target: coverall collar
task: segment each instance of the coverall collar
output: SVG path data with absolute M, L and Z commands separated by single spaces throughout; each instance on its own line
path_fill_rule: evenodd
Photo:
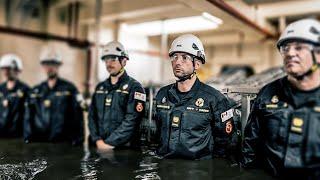
M 189 100 L 195 96 L 199 89 L 201 85 L 201 83 L 199 79 L 197 77 L 196 80 L 189 92 L 187 94 L 184 98 L 180 100 L 178 95 L 177 94 L 178 86 L 177 88 L 177 83 L 173 84 L 170 89 L 169 92 L 169 98 L 173 100 L 174 100 L 174 102 L 184 103 L 185 102 Z
M 320 95 L 320 87 L 319 87 L 315 89 L 316 93 L 316 95 L 312 95 L 305 97 L 304 101 L 300 102 L 295 101 L 293 97 L 294 97 L 294 92 L 293 94 L 294 88 L 293 86 L 288 80 L 286 76 L 281 82 L 281 86 L 283 87 L 284 91 L 285 98 L 289 100 L 296 108 L 301 107 L 303 105 L 311 103 L 317 103 L 315 102 L 319 101 Z
M 111 77 L 109 75 L 109 77 L 105 82 L 106 87 L 109 89 L 114 89 L 118 88 L 121 84 L 129 79 L 129 77 L 127 73 L 126 72 L 125 70 L 124 72 L 119 78 L 118 82 L 116 84 L 112 85 L 111 81 Z

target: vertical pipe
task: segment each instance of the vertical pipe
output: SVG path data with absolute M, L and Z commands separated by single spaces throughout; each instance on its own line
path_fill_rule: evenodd
M 90 96 L 90 82 L 91 76 L 92 56 L 92 50 L 89 46 L 87 50 L 87 56 L 86 69 L 85 86 L 84 95 L 85 99 L 89 98 Z
M 250 95 L 248 94 L 243 94 L 241 98 L 241 106 L 242 110 L 241 111 L 241 129 L 242 137 L 245 137 L 243 136 L 245 127 L 247 123 L 247 120 L 249 116 L 250 110 Z
M 78 36 L 79 20 L 79 11 L 80 5 L 79 1 L 76 1 L 74 6 L 75 6 L 74 21 L 74 37 L 77 38 Z
M 164 60 L 161 63 L 161 68 L 160 72 L 161 72 L 160 76 L 160 80 L 165 80 L 165 64 L 166 56 L 163 55 L 167 53 L 168 45 L 168 35 L 165 30 L 165 20 L 162 21 L 161 31 L 162 29 L 161 38 L 160 54 L 161 60 Z
M 115 20 L 114 23 L 113 36 L 113 40 L 118 41 L 119 41 L 119 35 L 120 25 L 120 21 L 119 20 Z
M 150 84 L 149 91 L 149 111 L 148 118 L 149 122 L 148 133 L 148 137 L 147 137 L 149 144 L 151 141 L 151 137 L 152 125 L 153 121 L 152 123 L 153 119 L 152 121 L 153 113 L 153 102 L 154 102 L 153 100 L 154 96 L 153 98 L 154 91 L 153 93 L 153 88 Z
M 49 3 L 51 2 L 47 1 L 42 1 L 41 4 L 41 23 L 40 27 L 42 32 L 47 32 L 48 30 L 49 14 L 50 9 L 49 8 L 50 4 Z
M 281 16 L 280 18 L 279 16 L 279 29 L 278 30 L 280 33 L 284 31 L 286 27 L 286 17 L 285 16 Z
M 101 18 L 102 4 L 102 0 L 96 0 L 95 15 L 95 40 L 94 55 L 91 57 L 95 57 L 91 59 L 91 65 L 90 76 L 90 80 L 89 84 L 91 85 L 96 79 L 97 75 L 93 73 L 97 72 L 95 71 L 97 64 L 96 62 L 99 60 L 99 53 L 100 35 L 100 28 Z M 91 86 L 90 88 L 90 93 L 91 91 Z
M 68 37 L 71 37 L 72 35 L 72 5 L 73 7 L 72 3 L 70 3 L 68 4 L 67 17 L 67 23 Z

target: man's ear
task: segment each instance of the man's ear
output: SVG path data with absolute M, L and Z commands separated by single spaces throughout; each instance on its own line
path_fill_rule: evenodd
M 201 67 L 202 63 L 201 61 L 196 59 L 195 62 L 195 70 L 197 70 Z
M 320 47 L 316 47 L 314 50 L 315 57 L 317 62 L 320 63 Z
M 127 58 L 123 58 L 121 62 L 123 67 L 125 67 L 128 59 Z

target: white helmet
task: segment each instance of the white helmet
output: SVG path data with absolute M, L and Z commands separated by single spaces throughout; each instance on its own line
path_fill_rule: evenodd
M 303 20 L 296 21 L 288 25 L 284 32 L 281 35 L 277 43 L 277 47 L 280 48 L 281 45 L 289 40 L 300 40 L 308 42 L 316 45 L 320 45 L 320 22 L 314 19 L 301 19 Z
M 122 44 L 118 42 L 114 41 L 110 42 L 103 47 L 103 50 L 101 58 L 103 60 L 105 56 L 113 56 L 124 57 L 128 59 L 129 59 L 128 53 L 127 52 Z
M 205 54 L 203 45 L 200 39 L 197 37 L 191 34 L 184 34 L 186 35 L 182 35 L 177 38 L 172 42 L 171 47 L 169 51 L 169 56 L 170 56 L 174 55 L 172 54 L 178 52 L 183 52 L 188 53 L 195 56 L 200 59 L 203 64 L 205 63 Z
M 21 61 L 20 57 L 16 56 L 18 55 L 12 54 L 6 54 L 1 57 L 0 66 L 0 68 L 15 68 L 20 71 L 23 69 L 22 61 Z
M 49 46 L 45 47 L 44 47 L 41 52 L 40 57 L 40 62 L 41 64 L 46 63 L 51 63 L 62 64 L 62 58 L 60 53 L 56 48 Z

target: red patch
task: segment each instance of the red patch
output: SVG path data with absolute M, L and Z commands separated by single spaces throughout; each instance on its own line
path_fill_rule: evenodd
M 233 125 L 232 127 L 231 121 L 228 121 L 226 124 L 226 129 L 225 130 L 227 134 L 230 134 L 232 131 L 233 129 Z
M 143 104 L 139 102 L 138 103 L 136 106 L 137 113 L 138 112 L 142 112 L 144 108 L 143 109 Z

